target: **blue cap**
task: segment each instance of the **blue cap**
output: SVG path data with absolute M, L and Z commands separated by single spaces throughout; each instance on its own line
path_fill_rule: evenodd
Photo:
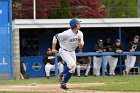
M 74 18 L 72 19 L 71 19 L 69 23 L 71 28 L 75 28 L 77 26 L 75 25 L 81 22 L 82 21 L 80 21 L 75 18 Z

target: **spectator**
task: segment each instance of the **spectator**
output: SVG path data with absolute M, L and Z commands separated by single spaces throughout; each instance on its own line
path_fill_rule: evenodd
M 129 75 L 127 74 L 131 71 L 129 70 L 134 67 L 136 60 L 136 56 L 134 55 L 127 55 L 126 62 L 125 64 L 126 68 L 123 72 L 123 75 Z M 131 52 L 135 52 L 140 51 L 140 46 L 139 37 L 137 34 L 135 37 L 134 35 L 134 40 L 129 43 L 128 47 L 128 51 Z
M 109 63 L 110 67 L 110 71 L 109 75 L 111 76 L 115 76 L 115 71 L 114 71 L 118 62 L 118 56 L 112 56 L 112 62 Z M 115 42 L 115 43 L 112 47 L 112 51 L 118 53 L 122 53 L 123 49 L 122 48 L 121 42 L 118 38 Z
M 94 74 L 95 76 L 99 76 L 100 75 L 100 71 L 102 58 L 101 56 L 95 56 L 93 59 L 93 68 Z M 104 51 L 106 51 L 103 45 L 103 40 L 99 39 L 98 42 L 97 46 L 96 44 L 95 47 L 95 51 L 100 53 Z
M 51 78 L 50 77 L 50 72 L 51 70 L 55 70 L 55 64 L 54 63 L 55 59 L 54 61 L 55 57 L 50 48 L 48 48 L 48 49 L 45 56 L 43 57 L 43 61 L 45 65 L 45 70 L 47 79 Z M 63 65 L 60 61 L 58 64 L 59 73 L 61 73 L 63 70 Z
M 106 37 L 106 39 L 104 43 L 104 45 L 106 52 L 111 52 L 112 50 L 112 46 L 113 42 L 112 44 L 111 39 L 110 37 Z M 107 64 L 111 63 L 111 61 L 112 57 L 110 56 L 105 56 L 105 62 L 104 60 L 105 64 L 105 69 L 106 67 L 105 71 L 107 75 L 108 74 L 107 71 Z
M 86 70 L 85 75 L 83 76 L 87 77 L 90 70 L 91 64 L 91 57 L 80 57 L 76 59 L 78 60 L 77 63 L 77 73 L 79 78 L 80 76 L 80 71 L 81 69 Z M 82 49 L 79 49 L 79 53 L 82 53 Z

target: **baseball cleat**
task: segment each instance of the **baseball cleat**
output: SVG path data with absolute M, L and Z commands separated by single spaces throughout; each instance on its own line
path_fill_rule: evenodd
M 60 87 L 61 88 L 65 90 L 69 90 L 68 89 L 65 83 L 62 83 Z
M 123 69 L 123 75 L 125 76 L 129 74 L 124 70 Z

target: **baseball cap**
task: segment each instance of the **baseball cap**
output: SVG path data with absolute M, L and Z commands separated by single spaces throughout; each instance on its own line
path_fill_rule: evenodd
M 77 20 L 79 19 L 74 18 L 72 19 L 71 19 L 69 23 L 71 28 L 74 28 L 76 25 L 77 24 L 81 22 L 82 21 Z
M 137 35 L 136 35 L 133 37 L 139 39 L 140 37 Z
M 98 42 L 103 42 L 103 40 L 101 39 L 99 39 Z
M 116 39 L 115 42 L 120 42 L 120 39 Z

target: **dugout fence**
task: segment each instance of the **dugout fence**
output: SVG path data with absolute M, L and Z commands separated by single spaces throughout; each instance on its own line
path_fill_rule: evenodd
M 102 60 L 101 64 L 102 68 L 102 76 L 105 77 L 105 70 L 106 68 L 104 62 L 104 57 L 107 56 L 117 55 L 121 57 L 119 57 L 120 61 L 120 66 L 121 66 L 120 68 L 121 74 L 123 69 L 121 68 L 125 66 L 123 64 L 122 66 L 122 61 L 121 56 L 132 55 L 138 55 L 136 56 L 140 55 L 140 52 L 124 52 L 120 53 L 110 52 L 104 52 L 100 53 L 94 52 L 88 52 L 86 53 L 76 53 L 76 56 L 102 56 Z M 55 76 L 58 77 L 58 69 L 57 71 L 58 67 L 57 63 L 58 61 L 58 57 L 61 56 L 57 53 L 55 56 Z M 138 65 L 134 65 L 140 67 L 140 64 L 136 64 Z

